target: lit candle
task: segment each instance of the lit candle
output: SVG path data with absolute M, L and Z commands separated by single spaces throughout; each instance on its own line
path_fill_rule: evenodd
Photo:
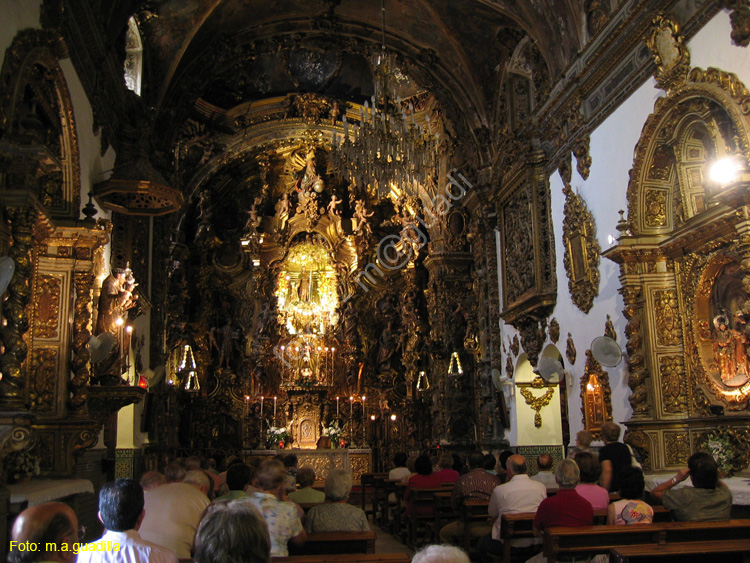
M 274 408 L 273 413 L 274 421 L 275 423 L 276 416 L 277 398 L 278 397 L 274 396 Z
M 336 400 L 336 413 L 337 419 L 339 416 L 339 399 L 340 399 L 337 395 Z
M 264 398 L 262 395 L 260 398 L 260 416 L 261 420 L 263 416 L 263 408 Z
M 350 396 L 349 401 L 350 399 L 350 418 L 353 414 L 353 396 Z
M 363 416 L 363 420 L 365 419 L 366 415 L 366 396 L 363 395 L 362 398 L 362 404 Z

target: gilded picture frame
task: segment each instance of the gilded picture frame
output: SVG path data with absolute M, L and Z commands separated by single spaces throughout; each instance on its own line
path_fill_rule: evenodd
M 593 217 L 582 197 L 574 192 L 567 183 L 563 189 L 566 199 L 564 210 L 563 232 L 564 254 L 564 265 L 568 279 L 568 286 L 572 301 L 581 310 L 586 314 L 591 309 L 594 298 L 598 295 L 600 275 L 598 268 L 599 262 L 600 248 L 595 236 L 595 225 Z

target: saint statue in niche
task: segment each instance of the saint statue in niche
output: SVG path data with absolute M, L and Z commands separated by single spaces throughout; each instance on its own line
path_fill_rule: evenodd
M 730 387 L 743 386 L 750 378 L 750 360 L 748 356 L 748 346 L 750 338 L 747 332 L 747 320 L 743 308 L 748 298 L 742 284 L 742 276 L 738 262 L 730 262 L 722 267 L 712 287 L 710 305 L 713 312 L 712 320 L 713 328 L 711 339 L 714 364 L 712 368 L 717 371 L 721 383 Z

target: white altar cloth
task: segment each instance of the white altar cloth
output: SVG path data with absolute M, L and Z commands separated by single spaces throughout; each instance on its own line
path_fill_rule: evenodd
M 48 502 L 58 500 L 73 495 L 81 493 L 94 493 L 94 487 L 91 481 L 84 479 L 66 479 L 60 480 L 44 479 L 32 480 L 27 483 L 7 485 L 10 492 L 10 503 L 13 504 L 17 503 L 28 502 L 28 506 L 33 506 Z
M 750 479 L 742 477 L 732 477 L 727 479 L 723 479 L 723 481 L 731 491 L 733 499 L 733 505 L 742 505 L 746 506 L 750 505 Z M 672 478 L 678 472 L 674 472 L 651 474 L 645 475 L 645 487 L 648 491 L 660 484 Z M 689 478 L 678 484 L 673 488 L 680 488 L 686 486 L 692 486 Z

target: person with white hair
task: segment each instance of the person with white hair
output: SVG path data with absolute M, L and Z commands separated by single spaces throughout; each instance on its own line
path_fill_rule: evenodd
M 334 469 L 329 473 L 325 483 L 325 492 L 326 502 L 310 509 L 305 520 L 305 527 L 308 532 L 363 531 L 370 531 L 366 513 L 360 508 L 347 503 L 352 487 L 352 478 L 348 470 Z
M 470 563 L 470 560 L 466 552 L 456 546 L 435 544 L 436 545 L 429 545 L 416 552 L 411 563 Z

